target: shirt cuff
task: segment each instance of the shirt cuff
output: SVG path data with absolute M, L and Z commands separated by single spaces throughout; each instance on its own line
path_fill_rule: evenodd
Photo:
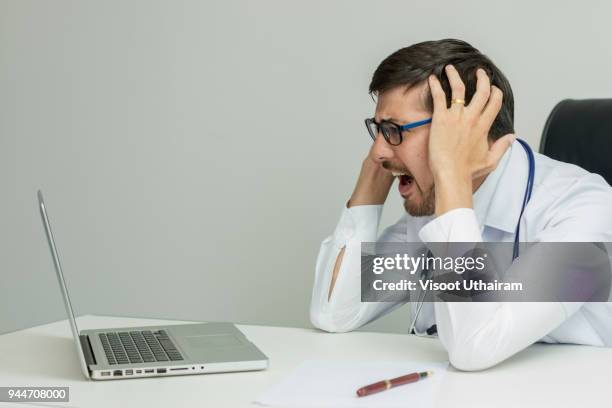
M 481 228 L 477 220 L 475 212 L 472 208 L 459 208 L 447 212 L 434 219 L 421 228 L 419 232 L 419 237 L 423 243 L 436 242 L 482 242 Z
M 350 240 L 355 240 L 363 242 L 375 242 L 377 238 L 378 229 L 383 207 L 382 205 L 361 205 L 348 208 L 344 207 L 341 216 L 333 235 L 333 239 L 339 246 L 343 246 Z

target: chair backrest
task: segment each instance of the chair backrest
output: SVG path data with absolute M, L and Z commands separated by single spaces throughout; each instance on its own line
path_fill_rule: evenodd
M 591 172 L 599 174 L 607 180 L 608 184 L 612 184 L 612 99 L 597 99 L 577 100 L 567 99 L 558 103 L 551 112 L 544 127 L 539 152 L 554 159 L 578 165 Z

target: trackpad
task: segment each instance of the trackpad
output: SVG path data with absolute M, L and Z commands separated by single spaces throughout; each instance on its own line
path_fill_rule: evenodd
M 195 348 L 204 348 L 219 347 L 236 346 L 242 344 L 240 340 L 235 335 L 231 334 L 220 334 L 218 335 L 207 335 L 189 336 L 185 337 L 187 344 Z

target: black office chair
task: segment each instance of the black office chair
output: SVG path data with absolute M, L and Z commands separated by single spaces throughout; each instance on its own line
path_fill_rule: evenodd
M 575 164 L 591 172 L 601 175 L 612 185 L 612 99 L 597 99 L 577 100 L 567 99 L 558 103 L 553 109 L 548 118 L 544 127 L 539 152 L 557 160 Z

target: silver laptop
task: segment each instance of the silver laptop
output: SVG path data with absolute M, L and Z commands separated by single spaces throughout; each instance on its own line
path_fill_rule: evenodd
M 38 198 L 41 215 L 75 342 L 82 371 L 87 378 L 102 380 L 226 372 L 260 370 L 268 368 L 268 358 L 231 323 L 209 323 L 102 329 L 79 331 L 77 326 L 64 279 L 57 247 L 54 240 L 42 193 L 39 189 Z

